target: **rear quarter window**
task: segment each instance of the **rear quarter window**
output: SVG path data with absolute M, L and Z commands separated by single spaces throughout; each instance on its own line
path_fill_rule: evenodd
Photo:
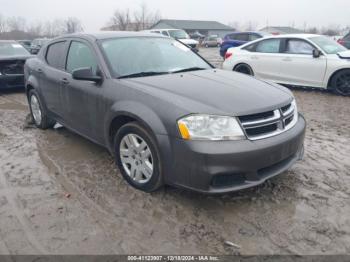
M 66 41 L 60 41 L 62 42 L 57 42 L 52 44 L 48 46 L 46 56 L 46 60 L 49 65 L 54 68 L 64 70 L 65 65 L 64 64 L 65 57 L 66 55 L 65 51 L 66 47 Z

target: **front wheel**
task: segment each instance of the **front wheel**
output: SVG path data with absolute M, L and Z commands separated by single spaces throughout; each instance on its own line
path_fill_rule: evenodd
M 28 95 L 28 99 L 31 115 L 35 125 L 39 128 L 44 130 L 52 127 L 55 125 L 55 121 L 49 118 L 45 110 L 37 92 L 33 89 L 31 90 L 30 90 Z
M 341 71 L 335 74 L 333 78 L 332 77 L 331 86 L 332 90 L 337 94 L 345 96 L 349 96 L 350 94 L 350 70 L 343 70 L 345 71 Z
M 115 150 L 116 162 L 124 178 L 130 185 L 139 190 L 146 192 L 152 192 L 158 190 L 163 184 L 160 154 L 156 143 L 154 139 L 145 128 L 135 122 L 127 124 L 120 128 L 115 137 Z

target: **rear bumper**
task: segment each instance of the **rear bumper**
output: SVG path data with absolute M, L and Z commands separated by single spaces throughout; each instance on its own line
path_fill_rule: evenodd
M 282 173 L 288 169 L 298 160 L 302 159 L 304 152 L 303 142 L 304 142 L 306 123 L 301 115 L 298 123 L 292 129 L 274 137 L 269 138 L 256 141 L 244 140 L 246 141 L 225 141 L 221 142 L 205 141 L 186 141 L 179 139 L 174 139 L 172 147 L 173 155 L 173 163 L 170 171 L 171 175 L 169 183 L 178 186 L 205 193 L 224 193 L 236 191 L 256 186 L 263 183 L 268 179 Z
M 24 74 L 17 74 L 15 75 L 0 75 L 0 89 L 4 89 L 19 88 L 24 88 Z

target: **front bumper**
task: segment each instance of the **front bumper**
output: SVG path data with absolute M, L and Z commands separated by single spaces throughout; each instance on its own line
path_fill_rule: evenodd
M 0 75 L 0 89 L 4 89 L 19 88 L 23 88 L 24 86 L 24 75 L 22 74 L 15 74 L 13 75 Z
M 174 139 L 172 144 L 173 160 L 172 167 L 169 171 L 170 175 L 168 183 L 200 192 L 207 193 L 224 193 L 236 191 L 256 186 L 263 183 L 268 179 L 277 175 L 287 170 L 298 160 L 303 159 L 304 149 L 303 144 L 305 135 L 306 123 L 304 118 L 300 115 L 299 120 L 295 127 L 279 135 L 265 139 L 254 141 L 247 140 L 241 141 L 186 141 L 179 139 Z

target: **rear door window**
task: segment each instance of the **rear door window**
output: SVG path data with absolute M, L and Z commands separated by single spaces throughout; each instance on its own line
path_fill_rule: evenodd
M 249 37 L 249 41 L 253 41 L 262 38 L 258 35 L 254 34 L 250 34 Z
M 86 44 L 81 42 L 76 41 L 72 41 L 72 42 L 69 49 L 66 68 L 67 72 L 72 73 L 74 70 L 84 68 L 91 68 L 94 74 L 96 74 L 97 68 L 97 62 L 94 54 L 90 47 Z
M 48 46 L 46 56 L 46 60 L 49 65 L 57 69 L 64 70 L 64 62 L 66 55 L 66 41 L 60 41 L 62 42 L 57 42 L 52 44 Z
M 241 41 L 248 41 L 249 39 L 249 34 L 237 34 L 235 38 L 236 40 Z
M 286 50 L 285 52 L 289 54 L 299 54 L 310 55 L 313 53 L 314 47 L 306 41 L 298 39 L 288 39 L 287 41 Z
M 279 53 L 280 51 L 280 47 L 281 39 L 267 39 L 269 40 L 264 40 L 257 44 L 256 51 L 256 52 L 265 53 Z

